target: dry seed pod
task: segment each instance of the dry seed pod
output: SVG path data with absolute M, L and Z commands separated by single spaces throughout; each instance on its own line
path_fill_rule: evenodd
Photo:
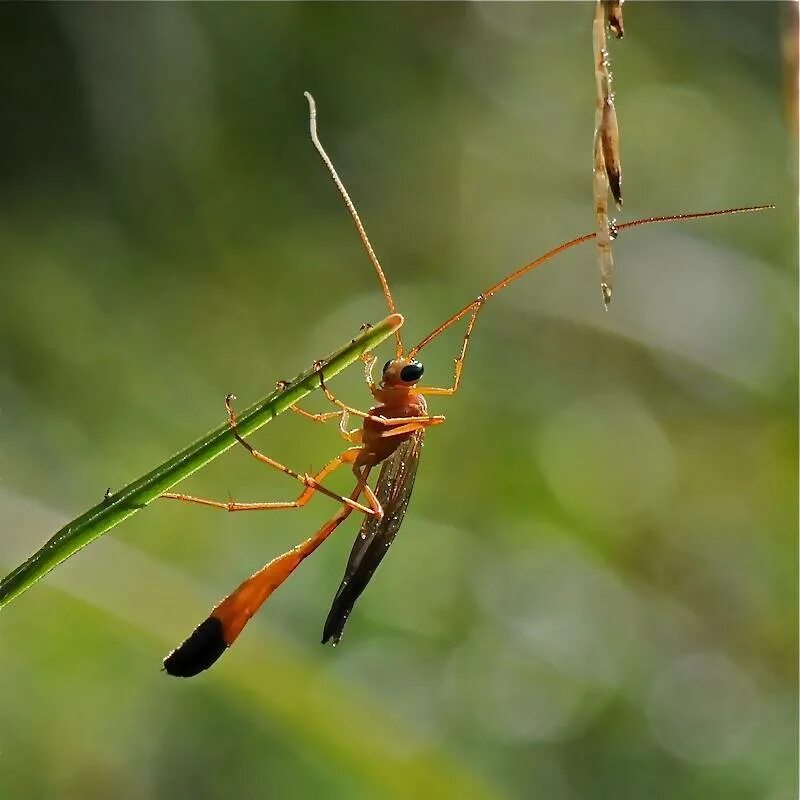
M 611 191 L 618 208 L 622 206 L 621 169 L 619 153 L 619 131 L 617 118 L 612 96 L 609 96 L 603 108 L 600 129 L 600 134 L 605 168 Z
M 622 175 L 619 144 L 619 128 L 611 85 L 612 78 L 606 39 L 606 24 L 610 25 L 620 39 L 622 34 L 621 1 L 597 0 L 592 29 L 595 68 L 596 100 L 593 161 L 593 192 L 597 254 L 604 304 L 607 309 L 613 292 L 613 262 L 608 211 L 608 194 L 610 189 L 618 208 L 622 205 Z
M 593 179 L 593 192 L 595 200 L 595 217 L 596 251 L 601 284 L 601 288 L 604 304 L 607 310 L 611 300 L 613 289 L 613 259 L 611 247 L 611 239 L 608 212 L 608 199 L 609 183 L 604 164 L 602 141 L 598 131 L 595 137 Z
M 622 5 L 625 0 L 604 0 L 608 25 L 614 33 L 617 39 L 624 38 L 624 31 L 622 11 Z

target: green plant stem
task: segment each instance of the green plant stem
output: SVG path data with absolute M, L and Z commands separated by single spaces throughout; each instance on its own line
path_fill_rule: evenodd
M 57 565 L 107 531 L 148 504 L 177 483 L 205 465 L 234 445 L 237 441 L 227 421 L 154 469 L 103 500 L 59 530 L 48 542 L 0 582 L 0 607 L 4 606 L 27 589 Z M 322 361 L 320 365 L 300 375 L 285 388 L 277 390 L 237 415 L 237 430 L 243 437 L 252 433 L 320 386 L 320 375 L 327 379 L 338 373 L 393 334 L 404 323 L 401 315 L 393 314 L 374 326 L 362 332 L 349 343 Z

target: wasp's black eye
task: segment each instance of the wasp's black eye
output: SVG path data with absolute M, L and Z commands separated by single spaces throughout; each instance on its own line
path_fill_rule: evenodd
M 392 360 L 388 360 L 384 365 L 382 369 L 382 373 L 386 373 L 392 363 Z
M 424 371 L 423 365 L 419 361 L 414 361 L 401 369 L 400 376 L 401 380 L 406 383 L 416 383 L 421 377 Z

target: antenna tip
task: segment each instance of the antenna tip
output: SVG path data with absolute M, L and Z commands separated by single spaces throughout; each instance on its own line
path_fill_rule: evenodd
M 312 94 L 308 91 L 304 91 L 303 93 L 308 103 L 311 110 L 314 111 L 315 109 L 315 100 Z

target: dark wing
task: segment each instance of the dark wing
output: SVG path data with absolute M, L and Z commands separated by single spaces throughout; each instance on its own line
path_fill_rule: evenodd
M 356 601 L 366 587 L 394 539 L 403 521 L 411 496 L 424 438 L 424 429 L 421 428 L 401 444 L 393 454 L 383 462 L 375 490 L 384 512 L 383 520 L 378 521 L 372 516 L 365 517 L 350 554 L 345 573 L 334 599 L 324 627 L 322 642 L 337 644 L 341 639 L 344 627 Z

